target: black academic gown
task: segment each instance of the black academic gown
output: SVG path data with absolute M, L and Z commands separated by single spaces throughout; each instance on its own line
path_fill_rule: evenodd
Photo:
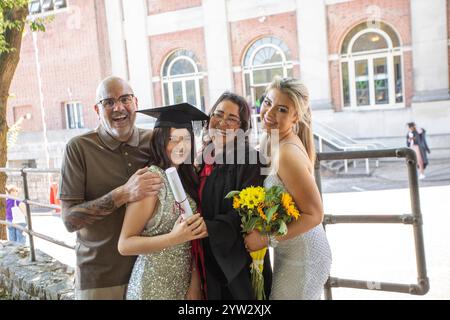
M 422 158 L 424 169 L 428 166 L 429 162 L 427 153 L 431 153 L 427 143 L 426 138 L 426 133 L 425 129 L 421 129 L 420 132 L 416 131 L 417 130 L 412 131 L 413 137 L 413 142 L 414 144 L 419 146 L 419 150 Z M 409 134 L 407 134 L 406 139 L 407 145 L 409 148 L 410 144 L 409 139 Z
M 242 234 L 240 215 L 232 208 L 232 199 L 224 199 L 231 190 L 241 190 L 250 186 L 262 186 L 264 178 L 261 174 L 261 163 L 255 164 L 229 164 L 215 165 L 214 169 L 206 181 L 202 194 L 202 212 L 207 228 L 209 236 L 202 240 L 203 244 L 205 259 L 207 294 L 209 300 L 227 300 L 231 299 L 242 300 L 250 300 L 255 299 L 251 284 L 250 270 L 251 258 L 245 247 Z M 264 273 L 266 297 L 269 298 L 272 280 L 272 273 L 269 255 L 267 251 L 264 264 Z

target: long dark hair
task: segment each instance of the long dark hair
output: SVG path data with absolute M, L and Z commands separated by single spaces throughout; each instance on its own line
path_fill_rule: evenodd
M 172 166 L 172 162 L 166 152 L 166 148 L 169 142 L 171 128 L 167 127 L 155 128 L 153 131 L 150 143 L 150 159 L 149 165 L 155 165 L 164 170 Z M 199 199 L 197 191 L 198 185 L 198 177 L 196 173 L 194 165 L 195 145 L 193 130 L 192 129 L 188 129 L 191 139 L 191 147 L 190 162 L 181 164 L 178 167 L 178 172 L 183 186 L 185 190 L 197 204 Z

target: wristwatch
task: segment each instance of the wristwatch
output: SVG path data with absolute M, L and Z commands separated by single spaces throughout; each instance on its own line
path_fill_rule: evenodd
M 269 246 L 273 248 L 277 247 L 279 243 L 279 241 L 277 240 L 275 235 L 270 235 L 268 236 L 269 240 Z

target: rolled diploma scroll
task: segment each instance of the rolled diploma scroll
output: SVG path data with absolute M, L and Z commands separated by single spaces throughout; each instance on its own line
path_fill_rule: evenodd
M 185 191 L 183 187 L 177 171 L 175 167 L 171 167 L 165 170 L 167 178 L 176 202 L 178 202 L 184 211 L 182 215 L 184 219 L 186 219 L 193 215 L 192 209 L 189 204 Z

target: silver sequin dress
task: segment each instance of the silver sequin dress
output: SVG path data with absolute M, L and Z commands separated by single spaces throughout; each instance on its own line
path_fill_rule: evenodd
M 190 241 L 176 246 L 167 248 L 160 251 L 138 256 L 132 271 L 127 290 L 126 299 L 133 300 L 180 300 L 184 299 L 190 284 L 191 274 L 191 246 Z M 164 184 L 158 195 L 159 203 L 155 213 L 147 223 L 141 235 L 144 236 L 155 236 L 170 233 L 174 225 L 180 214 L 180 210 L 176 207 L 174 197 L 169 185 L 164 171 L 156 166 L 150 166 L 149 171 L 158 173 L 162 178 Z M 196 209 L 195 202 L 188 196 L 189 201 L 194 212 Z
M 319 300 L 329 274 L 332 260 L 330 248 L 322 223 L 311 230 L 292 239 L 280 242 L 274 250 L 274 263 L 272 288 L 270 298 L 272 300 Z M 269 188 L 275 185 L 285 188 L 281 181 L 276 174 L 267 176 L 264 182 L 264 186 Z

